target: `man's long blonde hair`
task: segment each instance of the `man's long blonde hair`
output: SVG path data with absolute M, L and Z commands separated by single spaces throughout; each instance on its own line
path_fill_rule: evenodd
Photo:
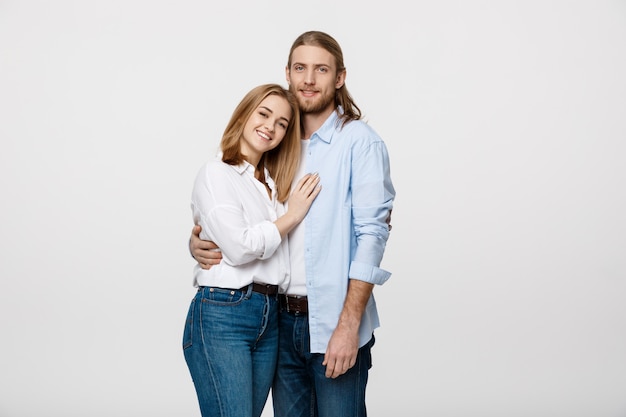
M 331 36 L 323 32 L 317 31 L 309 31 L 300 35 L 293 43 L 290 50 L 287 64 L 287 68 L 291 69 L 291 61 L 294 50 L 298 47 L 303 45 L 320 47 L 329 52 L 334 57 L 337 72 L 336 75 L 342 71 L 346 70 L 344 63 L 342 50 L 338 42 Z M 339 117 L 342 126 L 352 120 L 359 120 L 362 116 L 361 111 L 354 101 L 347 88 L 345 82 L 335 93 L 335 106 L 341 106 L 343 111 Z

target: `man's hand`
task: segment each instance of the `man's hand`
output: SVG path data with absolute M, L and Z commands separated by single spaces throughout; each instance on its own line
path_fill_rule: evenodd
M 214 242 L 201 240 L 199 236 L 201 231 L 201 226 L 195 225 L 192 230 L 192 234 L 189 243 L 189 248 L 192 255 L 197 262 L 198 262 L 202 269 L 210 269 L 212 266 L 220 263 L 222 258 L 222 254 L 218 247 Z
M 358 332 L 352 331 L 345 326 L 339 325 L 333 333 L 328 344 L 322 365 L 326 366 L 326 371 L 325 376 L 328 378 L 336 378 L 345 373 L 355 365 L 358 352 L 358 343 L 359 341 Z
M 325 376 L 328 378 L 336 378 L 345 373 L 355 365 L 359 347 L 359 329 L 362 316 L 365 310 L 365 307 L 373 290 L 373 284 L 358 280 L 350 279 L 345 302 L 337 326 L 332 334 L 327 347 L 322 365 L 326 366 L 326 371 Z

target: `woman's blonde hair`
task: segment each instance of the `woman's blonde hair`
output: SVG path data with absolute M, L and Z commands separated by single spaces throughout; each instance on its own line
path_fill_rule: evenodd
M 288 90 L 277 84 L 264 84 L 254 88 L 247 93 L 235 109 L 224 131 L 220 145 L 223 154 L 222 161 L 231 165 L 241 164 L 245 159 L 241 151 L 241 141 L 245 124 L 264 99 L 271 95 L 276 95 L 283 98 L 289 103 L 292 113 L 285 136 L 277 147 L 263 154 L 257 167 L 263 174 L 263 167 L 267 168 L 276 185 L 279 202 L 285 202 L 289 197 L 291 186 L 300 162 L 301 150 L 301 136 L 300 113 L 296 97 Z

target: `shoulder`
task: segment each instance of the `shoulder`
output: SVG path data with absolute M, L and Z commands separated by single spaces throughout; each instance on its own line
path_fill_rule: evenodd
M 205 169 L 210 170 L 223 170 L 223 169 L 228 166 L 220 159 L 216 157 L 207 161 L 204 165 Z
M 216 157 L 206 162 L 201 166 L 200 171 L 201 173 L 212 174 L 226 174 L 231 171 L 233 171 L 233 166 L 224 163 L 221 159 Z
M 383 141 L 382 139 L 375 129 L 365 121 L 361 120 L 352 120 L 344 125 L 343 127 L 339 127 L 337 133 L 340 136 L 344 136 L 350 139 L 351 142 L 356 145 L 366 145 Z
M 204 163 L 200 168 L 197 175 L 196 180 L 206 184 L 213 184 L 222 182 L 226 179 L 232 177 L 238 177 L 237 167 L 224 163 L 219 158 L 215 158 Z

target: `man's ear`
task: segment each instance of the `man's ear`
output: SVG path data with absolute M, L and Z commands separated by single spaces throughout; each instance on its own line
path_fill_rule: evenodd
M 287 84 L 290 85 L 290 72 L 288 67 L 285 67 L 285 73 Z
M 344 70 L 340 72 L 337 74 L 335 87 L 336 89 L 340 89 L 345 83 L 346 74 L 346 70 L 344 68 Z

